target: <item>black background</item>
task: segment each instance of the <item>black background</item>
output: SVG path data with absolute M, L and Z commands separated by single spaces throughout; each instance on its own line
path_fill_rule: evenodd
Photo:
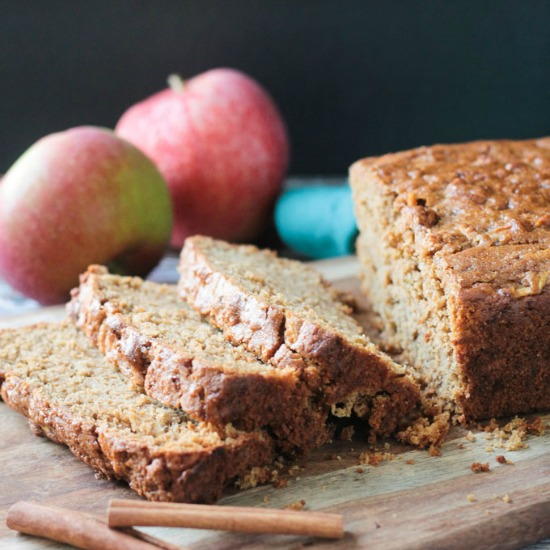
M 118 2 L 2 2 L 0 15 L 1 121 L 0 171 L 5 171 L 20 153 L 41 135 L 79 124 L 113 125 L 126 107 L 163 87 L 167 73 L 176 71 L 187 77 L 218 65 L 240 68 L 258 79 L 274 96 L 288 123 L 293 148 L 292 173 L 343 173 L 351 162 L 361 156 L 436 142 L 455 141 L 487 137 L 531 137 L 550 133 L 550 2 L 544 0 L 446 1 L 223 1 L 200 1 Z

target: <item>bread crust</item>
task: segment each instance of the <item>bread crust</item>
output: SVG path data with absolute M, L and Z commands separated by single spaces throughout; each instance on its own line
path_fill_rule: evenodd
M 464 421 L 546 410 L 550 408 L 550 250 L 550 138 L 520 141 L 483 141 L 452 145 L 435 145 L 358 161 L 351 168 L 350 173 L 360 231 L 377 237 L 390 260 L 379 260 L 364 244 L 358 247 L 366 286 L 385 269 L 391 274 L 401 254 L 410 259 L 422 273 L 419 277 L 428 278 L 441 288 L 448 318 L 447 326 L 450 336 L 451 371 L 459 377 L 459 387 L 454 395 L 442 395 Z M 401 347 L 412 362 L 420 347 L 441 346 L 441 342 L 425 343 L 419 338 L 413 340 L 397 329 L 394 344 Z M 379 290 L 377 295 L 370 296 L 373 307 L 391 324 L 391 299 Z M 386 204 L 383 210 L 373 210 L 375 204 Z
M 11 372 L 9 366 L 2 365 L 0 376 L 0 395 L 7 405 L 27 417 L 34 433 L 66 445 L 74 455 L 107 478 L 125 480 L 133 490 L 150 500 L 196 502 L 212 502 L 220 497 L 224 488 L 233 480 L 244 475 L 253 467 L 269 464 L 273 458 L 272 441 L 261 433 L 245 434 L 235 433 L 231 440 L 199 450 L 154 449 L 138 438 L 132 440 L 108 426 L 98 424 L 94 419 L 74 415 L 69 408 L 49 397 L 47 391 L 35 383 L 31 384 L 17 372 Z
M 529 256 L 536 256 L 537 269 L 550 272 L 550 251 L 534 245 L 503 245 L 496 250 L 492 247 L 467 250 L 444 260 L 451 272 L 446 275 L 449 279 L 449 304 L 454 340 L 455 357 L 465 385 L 457 397 L 464 419 L 479 419 L 540 411 L 550 409 L 550 285 L 535 289 L 518 284 L 522 276 L 530 271 Z M 475 273 L 475 265 L 483 264 L 485 274 Z M 494 276 L 487 274 L 490 267 Z M 521 277 L 516 277 L 522 268 Z
M 332 406 L 344 404 L 355 395 L 362 394 L 369 396 L 365 411 L 372 433 L 387 436 L 418 413 L 419 395 L 417 386 L 401 371 L 396 372 L 394 363 L 381 352 L 374 353 L 359 345 L 355 345 L 342 336 L 283 307 L 265 301 L 249 292 L 230 276 L 213 268 L 200 246 L 202 236 L 187 238 L 181 253 L 179 266 L 180 278 L 178 286 L 181 296 L 198 311 L 224 332 L 225 336 L 235 344 L 241 344 L 259 356 L 263 360 L 281 368 L 289 367 L 301 373 L 311 389 L 318 392 L 322 400 Z M 376 398 L 390 394 L 390 400 Z
M 289 369 L 276 370 L 268 367 L 263 373 L 240 373 L 224 364 L 218 364 L 195 357 L 190 353 L 157 339 L 148 338 L 130 323 L 115 301 L 106 299 L 101 286 L 101 277 L 108 273 L 103 266 L 91 266 L 81 277 L 80 287 L 73 290 L 68 312 L 77 325 L 88 335 L 101 352 L 114 362 L 152 397 L 167 405 L 180 408 L 193 418 L 206 421 L 222 431 L 229 422 L 239 429 L 250 430 L 266 427 L 274 437 L 278 448 L 283 453 L 297 452 L 304 453 L 327 442 L 331 436 L 331 428 L 327 425 L 328 407 L 315 401 L 313 394 L 297 373 Z

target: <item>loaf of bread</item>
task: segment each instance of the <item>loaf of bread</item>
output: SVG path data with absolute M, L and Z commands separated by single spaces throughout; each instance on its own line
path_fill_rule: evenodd
M 335 416 L 360 416 L 369 427 L 371 436 L 390 434 L 409 422 L 418 412 L 420 397 L 419 389 L 400 367 L 371 343 L 334 290 L 315 270 L 302 263 L 277 257 L 275 253 L 248 245 L 234 245 L 206 237 L 196 236 L 187 239 L 181 253 L 179 290 L 182 296 L 200 313 L 204 315 L 236 345 L 242 345 L 258 356 L 262 361 L 269 362 L 278 369 L 289 369 L 319 395 L 320 400 L 330 405 Z
M 194 418 L 210 422 L 222 431 L 228 422 L 245 431 L 264 427 L 274 436 L 278 450 L 285 452 L 305 452 L 328 441 L 331 433 L 327 424 L 328 406 L 319 401 L 297 371 L 290 367 L 280 368 L 264 363 L 241 346 L 235 346 L 226 340 L 221 332 L 202 319 L 200 315 L 179 299 L 175 287 L 148 282 L 136 277 L 124 277 L 110 274 L 102 266 L 91 266 L 81 277 L 80 287 L 74 290 L 67 310 L 78 326 L 91 337 L 92 342 L 151 396 L 167 405 L 180 408 Z
M 362 268 L 363 289 L 384 322 L 388 342 L 399 348 L 440 404 L 464 421 L 550 409 L 550 137 L 527 141 L 484 141 L 454 145 L 437 145 L 358 161 L 351 168 L 350 176 L 360 233 L 357 248 Z
M 190 420 L 183 412 L 165 406 L 130 387 L 128 380 L 91 345 L 86 336 L 68 322 L 57 324 L 41 324 L 23 328 L 0 331 L 0 378 L 2 399 L 11 407 L 25 415 L 36 433 L 68 446 L 73 454 L 106 477 L 126 480 L 134 491 L 151 500 L 209 502 L 219 497 L 224 486 L 234 479 L 249 473 L 252 468 L 269 464 L 273 458 L 272 442 L 263 432 L 244 433 L 227 426 L 223 434 L 207 425 Z

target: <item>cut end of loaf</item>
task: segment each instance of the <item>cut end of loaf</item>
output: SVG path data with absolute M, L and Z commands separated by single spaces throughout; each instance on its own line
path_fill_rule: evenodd
M 533 412 L 550 408 L 549 347 L 545 344 L 550 328 L 550 287 L 546 273 L 550 271 L 550 228 L 545 222 L 550 203 L 545 177 L 550 169 L 550 138 L 520 141 L 487 141 L 453 145 L 435 145 L 358 161 L 351 167 L 350 176 L 360 233 L 357 249 L 361 264 L 363 287 L 373 308 L 383 320 L 385 336 L 392 347 L 402 350 L 402 355 L 441 407 L 462 421 Z

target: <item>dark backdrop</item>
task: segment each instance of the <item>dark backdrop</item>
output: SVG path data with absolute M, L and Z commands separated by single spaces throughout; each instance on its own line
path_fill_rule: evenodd
M 2 2 L 0 11 L 1 123 L 0 171 L 5 171 L 20 153 L 41 135 L 79 124 L 113 126 L 124 108 L 163 87 L 167 73 L 177 71 L 186 77 L 216 66 L 233 66 L 253 75 L 271 91 L 287 120 L 293 146 L 292 172 L 297 173 L 343 173 L 349 163 L 361 156 L 440 141 L 454 141 L 488 137 L 528 137 L 550 133 L 550 2 L 544 0 L 444 1 L 225 1 L 75 2 L 68 1 Z

